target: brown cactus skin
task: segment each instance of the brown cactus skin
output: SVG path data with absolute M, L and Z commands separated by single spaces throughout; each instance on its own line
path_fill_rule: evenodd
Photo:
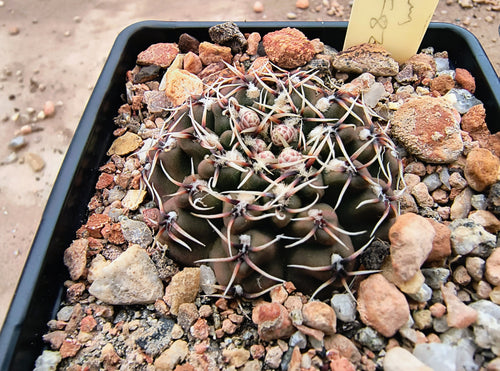
M 220 285 L 227 286 L 230 280 L 236 265 L 241 262 L 235 281 L 232 286 L 239 285 L 248 293 L 253 293 L 261 291 L 279 282 L 262 275 L 254 270 L 245 262 L 235 258 L 235 261 L 229 262 L 215 262 L 211 264 Z M 280 247 L 277 242 L 258 252 L 249 252 L 248 257 L 254 264 L 271 275 L 280 278 L 284 277 L 284 262 L 279 255 Z M 273 240 L 275 236 L 256 230 L 249 230 L 245 234 L 249 235 L 252 242 L 252 246 L 260 246 Z M 217 238 L 214 242 L 210 249 L 210 258 L 214 259 L 228 256 L 228 246 L 221 238 Z M 233 236 L 231 240 L 235 246 L 239 243 L 238 236 Z M 239 251 L 232 245 L 231 250 L 233 256 L 237 256 Z M 223 234 L 227 231 L 222 230 Z

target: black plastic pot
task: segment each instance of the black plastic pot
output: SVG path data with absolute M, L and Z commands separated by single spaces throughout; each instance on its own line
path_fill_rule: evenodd
M 175 42 L 181 34 L 186 32 L 202 40 L 209 40 L 208 28 L 216 23 L 209 22 L 169 22 L 147 21 L 131 25 L 119 34 L 85 110 L 63 163 L 49 199 L 0 336 L 0 370 L 32 370 L 36 357 L 40 355 L 45 345 L 42 340 L 42 335 L 47 332 L 46 323 L 56 315 L 64 291 L 63 283 L 68 277 L 66 268 L 63 264 L 63 253 L 75 237 L 75 232 L 86 220 L 87 204 L 94 192 L 99 166 L 106 162 L 106 152 L 112 140 L 113 118 L 122 102 L 121 97 L 124 91 L 126 71 L 134 67 L 137 54 L 153 43 L 164 42 Z M 494 132 L 500 130 L 500 84 L 496 74 L 477 39 L 467 31 L 451 24 L 435 23 L 430 25 L 421 47 L 433 46 L 436 51 L 448 51 L 451 65 L 469 70 L 476 78 L 476 97 L 485 103 L 487 115 L 487 121 L 499 126 L 489 128 Z M 281 22 L 266 23 L 249 22 L 238 24 L 243 32 L 258 31 L 264 33 L 286 27 L 300 28 L 310 39 L 317 38 L 339 50 L 342 46 L 347 26 L 346 22 Z

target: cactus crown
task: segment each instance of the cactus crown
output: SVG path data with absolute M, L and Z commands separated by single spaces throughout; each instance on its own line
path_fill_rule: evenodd
M 230 76 L 220 77 L 204 89 L 203 95 L 189 98 L 185 103 L 170 110 L 155 147 L 148 153 L 149 169 L 144 176 L 145 183 L 158 204 L 164 218 L 157 242 L 166 246 L 171 257 L 185 265 L 208 263 L 213 267 L 220 285 L 225 286 L 225 295 L 235 287 L 242 288 L 244 295 L 255 296 L 277 283 L 289 280 L 304 292 L 313 293 L 318 287 L 322 290 L 343 276 L 338 271 L 349 272 L 353 259 L 372 238 L 385 236 L 392 219 L 397 215 L 396 190 L 401 184 L 401 164 L 394 145 L 385 131 L 385 121 L 363 102 L 363 97 L 339 92 L 333 81 L 320 79 L 314 70 L 299 69 L 288 72 L 268 62 L 259 67 L 245 70 L 228 65 Z

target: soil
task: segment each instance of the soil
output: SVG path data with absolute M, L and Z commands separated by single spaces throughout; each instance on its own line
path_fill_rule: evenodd
M 264 0 L 264 13 L 253 12 L 254 0 L 212 0 L 208 9 L 205 0 L 194 0 L 169 4 L 161 0 L 147 0 L 131 3 L 114 0 L 93 0 L 82 2 L 71 2 L 59 0 L 0 0 L 0 133 L 5 142 L 0 146 L 0 254 L 3 258 L 0 263 L 0 324 L 4 318 L 42 215 L 44 207 L 76 127 L 115 38 L 122 29 L 135 22 L 148 19 L 167 20 L 205 20 L 220 21 L 289 20 L 295 15 L 295 20 L 337 21 L 349 19 L 349 0 L 337 1 L 346 8 L 343 17 L 328 15 L 322 1 L 311 0 L 311 6 L 305 10 L 296 9 L 294 0 Z M 500 13 L 491 9 L 493 1 L 474 1 L 474 8 L 463 8 L 457 1 L 441 0 L 432 20 L 453 23 L 466 27 L 477 36 L 496 70 L 500 72 L 500 54 L 498 29 Z M 8 144 L 23 125 L 32 123 L 42 109 L 47 100 L 56 104 L 55 115 L 33 123 L 42 130 L 25 135 L 27 145 L 15 152 L 14 158 Z M 38 155 L 46 166 L 36 173 L 28 161 L 29 153 Z

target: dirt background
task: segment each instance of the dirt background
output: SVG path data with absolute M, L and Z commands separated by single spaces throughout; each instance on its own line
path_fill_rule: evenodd
M 0 138 L 4 138 L 0 146 L 0 322 L 2 324 L 55 179 L 74 132 L 116 36 L 126 26 L 142 20 L 197 21 L 206 20 L 215 21 L 298 20 L 331 21 L 348 20 L 350 13 L 350 0 L 310 0 L 310 7 L 304 10 L 296 8 L 296 0 L 261 0 L 265 10 L 260 13 L 253 12 L 255 0 L 189 0 L 185 1 L 151 0 L 128 2 L 113 0 L 0 0 Z M 497 72 L 500 71 L 500 44 L 498 31 L 500 12 L 491 9 L 498 8 L 498 0 L 441 0 L 432 20 L 457 24 L 471 30 L 480 41 Z M 9 144 L 21 127 L 34 122 L 41 130 L 24 136 L 27 145 L 16 151 L 9 148 Z M 42 119 L 38 116 L 47 100 L 55 103 L 56 111 L 54 116 Z M 344 16 L 330 15 L 328 10 L 334 2 L 344 7 Z M 28 158 L 38 158 L 45 167 L 35 172 Z

